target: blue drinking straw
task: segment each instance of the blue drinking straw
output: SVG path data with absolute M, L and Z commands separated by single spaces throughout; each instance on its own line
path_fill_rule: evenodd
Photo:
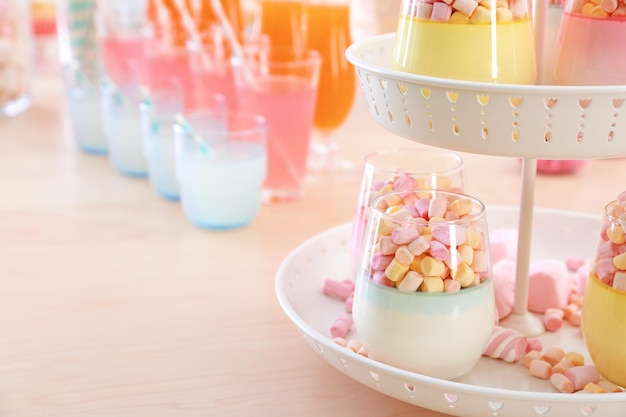
M 206 142 L 198 135 L 194 131 L 190 124 L 184 116 L 180 113 L 176 113 L 174 116 L 174 120 L 181 126 L 184 131 L 200 148 L 203 154 L 209 154 L 209 148 Z

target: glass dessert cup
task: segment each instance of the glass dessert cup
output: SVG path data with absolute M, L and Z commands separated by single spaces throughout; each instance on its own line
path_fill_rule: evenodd
M 534 84 L 537 76 L 533 26 L 527 3 L 523 0 L 516 0 L 508 2 L 497 2 L 456 1 L 452 6 L 442 1 L 431 3 L 414 0 L 404 0 L 399 17 L 392 64 L 393 69 L 421 75 L 462 80 L 519 84 Z
M 364 243 L 364 251 L 357 276 L 352 313 L 357 334 L 370 358 L 398 368 L 441 379 L 456 379 L 470 371 L 479 360 L 489 339 L 496 318 L 485 210 L 481 202 L 467 195 L 437 190 L 414 190 L 387 193 L 374 199 Z M 403 210 L 411 212 L 406 206 L 425 207 L 424 201 L 432 207 L 426 216 L 399 215 Z M 439 211 L 454 211 L 463 204 L 463 214 L 460 219 L 450 220 L 434 215 Z
M 621 204 L 616 201 L 607 204 L 603 215 L 601 228 L 594 251 L 594 255 L 590 267 L 590 276 L 586 287 L 582 311 L 582 331 L 590 356 L 601 375 L 610 381 L 622 387 L 626 386 L 626 363 L 623 359 L 626 355 L 626 293 L 625 289 L 626 273 L 622 268 L 626 267 L 621 263 L 624 258 L 623 254 L 625 221 L 617 213 L 625 210 Z

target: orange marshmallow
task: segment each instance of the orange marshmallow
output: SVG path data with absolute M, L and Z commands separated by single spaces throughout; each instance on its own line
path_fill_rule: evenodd
M 522 357 L 521 362 L 524 367 L 529 368 L 532 361 L 537 359 L 541 360 L 541 353 L 538 351 L 532 350 L 528 352 Z
M 551 370 L 552 374 L 559 373 L 564 375 L 568 369 L 569 369 L 575 366 L 571 361 L 564 357 L 564 358 L 559 361 L 558 363 L 553 366 Z
M 408 271 L 404 277 L 401 281 L 396 283 L 396 287 L 401 291 L 411 292 L 412 291 L 417 291 L 421 285 L 423 281 L 422 275 L 414 271 Z
M 561 348 L 557 346 L 550 346 L 542 355 L 542 359 L 552 365 L 555 365 L 565 357 L 565 351 Z
M 546 361 L 541 359 L 532 360 L 529 366 L 529 371 L 531 375 L 542 379 L 546 379 L 550 378 L 552 365 Z

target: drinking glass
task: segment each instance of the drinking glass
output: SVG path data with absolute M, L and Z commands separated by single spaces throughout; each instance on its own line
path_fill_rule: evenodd
M 473 81 L 524 84 L 534 84 L 537 76 L 533 26 L 528 0 L 511 0 L 507 2 L 458 2 L 453 5 L 445 2 L 424 2 L 420 0 L 404 0 L 401 7 L 391 65 L 393 69 L 420 75 Z M 499 6 L 494 9 L 489 8 L 491 4 Z
M 162 89 L 156 92 L 152 92 L 142 102 L 140 106 L 142 133 L 142 144 L 148 167 L 148 178 L 153 189 L 164 198 L 175 201 L 180 199 L 180 187 L 175 172 L 175 157 L 174 126 L 177 114 L 183 114 L 186 110 L 184 106 L 182 89 L 174 85 L 168 89 Z M 207 95 L 204 102 L 212 102 L 201 109 L 212 112 L 218 126 L 220 122 L 225 125 L 226 115 L 226 103 L 224 97 L 218 94 Z M 200 110 L 195 107 L 193 111 Z
M 146 23 L 145 14 L 145 6 L 143 0 L 118 0 L 105 3 L 101 2 L 96 17 L 98 25 L 100 47 L 105 74 L 115 85 L 127 88 L 135 85 L 139 85 L 144 63 L 144 41 L 142 32 Z
M 441 379 L 455 379 L 469 372 L 481 357 L 491 334 L 496 317 L 487 223 L 484 205 L 476 198 L 463 194 L 437 190 L 410 189 L 382 194 L 373 200 L 356 280 L 352 313 L 357 334 L 370 358 L 401 369 Z
M 29 108 L 32 100 L 31 95 L 31 86 L 33 74 L 33 60 L 31 55 L 33 44 L 30 22 L 30 3 L 22 0 L 8 0 L 0 4 L 0 43 L 2 49 L 0 53 L 0 116 L 16 116 Z
M 93 82 L 87 77 L 78 61 L 71 63 L 63 65 L 63 80 L 69 125 L 75 142 L 83 152 L 94 154 L 107 154 L 107 140 L 103 126 L 101 106 L 101 94 L 99 85 Z
M 346 60 L 345 51 L 351 42 L 350 33 L 350 9 L 348 0 L 306 0 L 305 5 L 305 47 L 319 51 L 322 57 L 322 63 L 313 125 L 315 130 L 311 144 L 311 152 L 308 164 L 311 179 L 325 182 L 353 176 L 356 172 L 355 167 L 348 161 L 340 157 L 340 145 L 335 132 L 346 120 L 350 113 L 356 94 L 356 76 L 354 67 Z
M 352 236 L 350 244 L 353 269 L 356 271 L 362 250 L 362 244 L 368 220 L 372 200 L 379 195 L 388 192 L 411 188 L 438 189 L 456 192 L 463 192 L 465 188 L 465 177 L 464 162 L 461 156 L 450 151 L 436 149 L 396 148 L 372 153 L 366 156 L 364 161 L 357 203 L 352 225 Z
M 176 146 L 176 172 L 180 187 L 181 202 L 186 218 L 197 226 L 210 229 L 232 229 L 247 225 L 258 215 L 262 201 L 262 185 L 265 177 L 267 164 L 266 139 L 266 124 L 264 118 L 255 114 L 240 112 L 229 112 L 225 125 L 220 114 L 213 111 L 202 110 L 189 113 L 183 123 L 178 122 L 174 125 Z
M 140 104 L 143 98 L 137 86 L 125 87 L 117 86 L 109 80 L 103 80 L 101 84 L 101 106 L 103 126 L 107 142 L 108 153 L 112 163 L 118 172 L 128 177 L 145 177 L 147 173 L 147 162 L 143 152 L 141 134 Z
M 605 2 L 596 4 L 591 2 L 566 0 L 561 22 L 559 27 L 554 64 L 554 78 L 557 84 L 568 85 L 617 85 L 626 83 L 626 44 L 620 40 L 626 38 L 626 26 L 624 22 L 626 14 L 626 5 L 622 2 Z
M 626 255 L 624 248 L 626 225 L 626 204 L 617 200 L 606 205 L 602 217 L 601 224 L 590 267 L 590 275 L 585 289 L 582 310 L 581 328 L 591 359 L 602 376 L 617 385 L 626 386 L 626 363 L 624 359 L 626 351 Z
M 319 53 L 313 50 L 296 50 L 289 48 L 250 45 L 245 49 L 243 59 L 235 63 L 235 83 L 237 90 L 240 109 L 263 116 L 267 122 L 267 136 L 268 170 L 264 186 L 264 202 L 295 200 L 301 197 L 306 173 L 306 163 L 308 158 L 321 59 Z
M 288 47 L 296 49 L 304 49 L 305 14 L 304 3 L 302 0 L 257 0 L 256 5 L 257 10 L 253 17 L 252 28 L 250 37 L 252 42 L 265 42 L 273 46 Z

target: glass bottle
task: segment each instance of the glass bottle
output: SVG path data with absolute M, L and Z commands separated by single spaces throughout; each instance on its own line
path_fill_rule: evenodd
M 14 116 L 20 114 L 31 105 L 31 88 L 33 65 L 33 45 L 30 12 L 30 3 L 23 0 L 6 0 L 0 3 L 0 116 Z

